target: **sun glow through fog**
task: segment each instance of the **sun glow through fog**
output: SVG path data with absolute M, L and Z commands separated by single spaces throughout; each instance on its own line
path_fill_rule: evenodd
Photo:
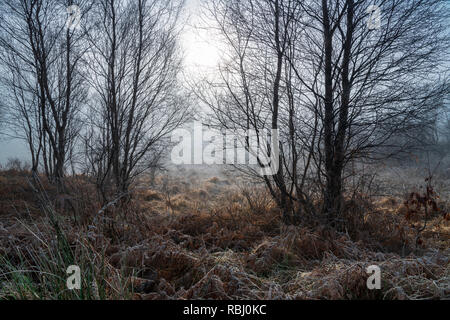
M 214 42 L 214 39 L 210 38 L 207 33 L 202 30 L 193 29 L 189 28 L 192 30 L 187 31 L 184 37 L 183 42 L 185 53 L 185 61 L 186 67 L 191 68 L 212 68 L 217 67 L 220 60 L 220 54 L 219 50 Z
M 185 27 L 181 39 L 181 43 L 184 54 L 184 67 L 187 72 L 194 76 L 198 76 L 213 72 L 216 70 L 221 60 L 222 54 L 220 47 L 220 42 L 217 35 L 210 29 L 201 26 L 204 25 L 204 21 L 202 21 L 199 3 L 193 0 L 188 6 L 187 11 L 189 16 L 188 23 Z

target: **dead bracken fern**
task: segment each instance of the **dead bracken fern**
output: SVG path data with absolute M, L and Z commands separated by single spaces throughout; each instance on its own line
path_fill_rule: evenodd
M 91 195 L 77 190 L 84 187 L 81 181 L 71 184 L 78 207 L 85 208 L 84 219 L 76 219 L 61 208 L 56 210 L 53 200 L 55 196 L 43 181 L 38 189 L 28 188 L 27 205 L 4 209 L 12 213 L 0 215 L 0 298 L 9 299 L 353 299 L 443 299 L 449 297 L 450 269 L 449 239 L 445 238 L 446 222 L 442 223 L 439 233 L 422 233 L 423 243 L 420 253 L 414 250 L 415 231 L 404 217 L 401 201 L 384 200 L 372 203 L 356 197 L 347 206 L 348 210 L 355 213 L 354 229 L 341 232 L 315 225 L 284 226 L 280 222 L 280 212 L 268 202 L 260 201 L 261 193 L 256 191 L 243 194 L 241 189 L 232 189 L 220 179 L 213 179 L 192 188 L 185 185 L 180 193 L 171 192 L 172 209 L 167 216 L 166 198 L 159 191 L 138 188 L 126 208 L 113 204 L 106 206 L 92 200 Z M 70 265 L 79 265 L 82 271 L 82 291 L 71 291 L 66 288 L 66 268 Z M 373 291 L 368 290 L 366 267 L 374 264 L 380 266 L 382 273 L 382 289 Z M 25 174 L 7 187 L 25 189 L 28 185 Z M 213 187 L 207 188 L 210 184 L 223 189 L 220 195 L 212 197 Z M 183 207 L 175 208 L 178 197 L 184 201 Z M 201 205 L 206 196 L 208 206 Z M 26 213 L 26 208 L 39 208 Z M 2 174 L 8 181 L 8 175 Z

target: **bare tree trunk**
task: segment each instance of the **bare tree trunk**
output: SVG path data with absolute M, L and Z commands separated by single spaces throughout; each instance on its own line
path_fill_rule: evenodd
M 323 127 L 324 125 L 324 138 L 325 160 L 326 184 L 326 188 L 324 192 L 323 214 L 332 219 L 337 216 L 340 210 L 341 183 L 339 172 L 335 166 L 334 159 L 335 155 L 334 142 L 334 116 L 333 93 L 332 57 L 333 53 L 333 37 L 329 14 L 328 4 L 328 0 L 322 0 L 323 29 L 324 55 L 325 97 L 324 105 L 325 113 Z

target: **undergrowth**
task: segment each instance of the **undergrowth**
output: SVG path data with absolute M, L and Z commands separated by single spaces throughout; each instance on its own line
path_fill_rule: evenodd
M 405 215 L 406 209 L 402 199 L 386 198 L 375 201 L 364 197 L 353 197 L 346 202 L 347 229 L 343 232 L 316 225 L 303 224 L 288 227 L 280 223 L 280 213 L 263 189 L 253 185 L 249 191 L 237 189 L 222 179 L 216 178 L 193 184 L 178 183 L 175 189 L 169 182 L 164 189 L 152 190 L 138 185 L 131 200 L 124 206 L 106 206 L 98 201 L 81 177 L 75 177 L 68 184 L 68 197 L 75 205 L 58 205 L 58 194 L 44 180 L 32 179 L 22 172 L 2 172 L 0 190 L 0 275 L 0 299 L 259 299 L 441 299 L 449 297 L 450 270 L 449 225 L 442 215 L 429 217 L 426 231 L 421 233 L 421 242 L 417 243 L 417 232 Z M 382 290 L 368 291 L 366 267 L 375 264 L 382 269 Z M 81 290 L 68 290 L 66 283 L 68 276 L 66 269 L 72 265 L 80 266 L 81 273 Z M 446 210 L 446 204 L 441 201 L 442 212 Z M 15 195 L 23 193 L 21 202 Z

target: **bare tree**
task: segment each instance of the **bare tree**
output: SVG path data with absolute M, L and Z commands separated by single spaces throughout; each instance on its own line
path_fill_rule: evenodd
M 311 18 L 308 22 L 318 28 L 322 42 L 316 41 L 315 49 L 308 54 L 313 57 L 319 52 L 323 52 L 316 61 L 324 61 L 320 76 L 323 85 L 317 90 L 310 90 L 313 95 L 321 97 L 323 104 L 323 129 L 324 169 L 325 177 L 323 214 L 331 221 L 338 219 L 342 208 L 343 185 L 344 179 L 343 174 L 346 163 L 359 157 L 375 157 L 381 146 L 385 146 L 392 142 L 392 138 L 400 136 L 410 131 L 412 127 L 431 124 L 436 111 L 436 104 L 449 89 L 448 83 L 439 81 L 439 75 L 443 74 L 443 56 L 448 40 L 443 23 L 446 19 L 443 1 L 355 1 L 350 0 L 334 2 L 323 0 L 320 5 L 306 2 L 304 8 Z M 368 23 L 371 13 L 369 9 L 374 5 L 383 13 L 380 17 L 380 25 L 373 29 Z M 298 77 L 304 78 L 299 70 Z
M 315 192 L 305 192 L 305 181 L 314 181 L 321 193 L 323 204 L 320 216 L 332 225 L 339 222 L 345 188 L 345 169 L 348 163 L 360 159 L 378 159 L 398 152 L 408 147 L 411 140 L 408 136 L 414 129 L 432 125 L 438 103 L 449 90 L 446 74 L 445 60 L 448 55 L 448 33 L 445 28 L 447 16 L 444 1 L 407 0 L 353 1 L 313 1 L 263 0 L 231 1 L 211 0 L 209 9 L 232 52 L 232 58 L 221 70 L 221 82 L 210 84 L 210 95 L 198 94 L 215 112 L 215 118 L 225 127 L 251 126 L 261 128 L 268 124 L 280 130 L 281 166 L 278 174 L 271 178 L 262 177 L 287 217 L 294 206 L 316 215 L 310 201 Z M 374 10 L 380 13 L 380 25 L 369 23 Z M 303 212 L 298 209 L 291 213 L 299 215 Z
M 90 171 L 95 175 L 97 185 L 106 200 L 111 191 L 120 195 L 128 192 L 131 184 L 138 175 L 147 169 L 158 164 L 165 147 L 167 135 L 184 121 L 188 111 L 187 100 L 179 98 L 182 89 L 178 82 L 178 75 L 181 65 L 177 44 L 178 28 L 177 23 L 183 2 L 177 1 L 149 1 L 145 0 L 131 1 L 102 0 L 98 2 L 94 9 L 95 28 L 89 34 L 88 40 L 91 46 L 86 62 L 90 76 L 89 81 L 93 90 L 89 117 L 91 121 L 87 123 L 88 130 L 84 139 Z
M 22 132 L 21 136 L 27 141 L 32 158 L 32 169 L 37 172 L 39 163 L 43 164 L 44 170 L 49 179 L 62 187 L 67 162 L 75 144 L 79 129 L 79 112 L 86 99 L 86 87 L 79 71 L 81 58 L 85 50 L 81 41 L 82 35 L 74 28 L 69 28 L 66 24 L 65 9 L 75 3 L 71 0 L 26 0 L 14 1 L 4 0 L 4 18 L 0 26 L 1 64 L 8 72 L 3 79 L 9 89 L 8 107 L 11 111 L 11 122 L 15 128 Z M 82 1 L 78 3 L 87 13 L 90 2 Z
M 283 220 L 287 223 L 292 223 L 295 216 L 299 216 L 302 211 L 312 214 L 314 210 L 311 199 L 314 190 L 305 187 L 311 171 L 312 147 L 316 141 L 316 130 L 311 130 L 318 126 L 317 118 L 314 113 L 309 119 L 301 117 L 301 110 L 304 106 L 298 104 L 301 94 L 301 83 L 296 79 L 294 71 L 286 57 L 295 54 L 294 46 L 298 45 L 303 26 L 297 21 L 302 15 L 300 2 L 287 0 L 271 1 L 231 1 L 217 0 L 209 2 L 208 11 L 217 23 L 217 28 L 230 48 L 228 59 L 219 71 L 220 79 L 199 86 L 197 93 L 201 100 L 208 105 L 214 112 L 216 123 L 219 127 L 238 131 L 252 130 L 256 131 L 258 148 L 265 149 L 264 131 L 268 129 L 276 129 L 280 131 L 279 170 L 274 176 L 260 176 L 258 172 L 248 167 L 239 167 L 242 171 L 258 176 L 266 185 L 283 212 Z M 248 139 L 246 145 L 247 150 L 251 150 Z M 265 161 L 261 158 L 257 158 L 260 165 Z

